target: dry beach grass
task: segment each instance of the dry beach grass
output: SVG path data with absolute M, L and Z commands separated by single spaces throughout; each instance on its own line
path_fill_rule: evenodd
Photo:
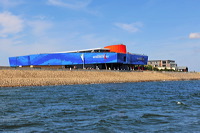
M 25 86 L 37 86 L 58 85 L 80 84 L 102 83 L 109 83 L 130 82 L 139 82 L 152 81 L 181 80 L 200 80 L 200 74 L 198 73 L 183 73 L 173 72 L 169 73 L 155 72 L 129 72 L 107 71 L 76 71 L 48 70 L 13 70 L 15 69 L 8 70 L 4 69 L 6 70 L 0 70 L 0 87 L 4 87 Z

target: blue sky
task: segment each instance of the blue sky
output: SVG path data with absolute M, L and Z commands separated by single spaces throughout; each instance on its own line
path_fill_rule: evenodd
M 69 51 L 82 49 L 97 48 L 122 43 L 126 45 L 129 52 L 134 53 L 144 54 L 148 55 L 150 60 L 159 59 L 166 59 L 175 60 L 179 66 L 188 66 L 190 71 L 200 71 L 200 4 L 200 0 L 0 0 L 0 66 L 4 65 L 9 65 L 7 57 L 31 54 L 50 52 Z

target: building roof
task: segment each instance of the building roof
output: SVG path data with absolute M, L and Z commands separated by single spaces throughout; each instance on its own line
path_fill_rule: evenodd
M 105 51 L 103 52 L 108 51 L 111 49 L 105 48 L 94 48 L 92 49 L 87 49 L 79 50 L 69 51 L 55 52 L 49 52 L 52 53 L 87 53 L 100 52 Z M 47 52 L 47 54 L 48 54 L 48 53 Z
M 174 60 L 148 60 L 151 61 L 176 61 Z
M 187 69 L 189 67 L 184 66 L 181 66 L 177 67 L 177 69 Z

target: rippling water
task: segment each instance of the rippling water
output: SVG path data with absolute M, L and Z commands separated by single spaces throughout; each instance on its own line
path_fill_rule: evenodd
M 79 132 L 101 132 L 105 133 L 138 132 L 200 132 L 200 81 L 174 81 L 172 82 L 155 82 L 133 83 L 98 84 L 82 85 L 56 86 L 34 87 L 24 87 L 4 88 L 0 88 L 0 132 Z

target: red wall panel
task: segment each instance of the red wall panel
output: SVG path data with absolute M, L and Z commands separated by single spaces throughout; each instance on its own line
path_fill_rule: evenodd
M 122 53 L 126 54 L 127 53 L 126 49 L 126 45 L 120 44 L 116 45 L 112 45 L 104 47 L 105 48 L 111 49 L 110 50 L 110 52 Z

